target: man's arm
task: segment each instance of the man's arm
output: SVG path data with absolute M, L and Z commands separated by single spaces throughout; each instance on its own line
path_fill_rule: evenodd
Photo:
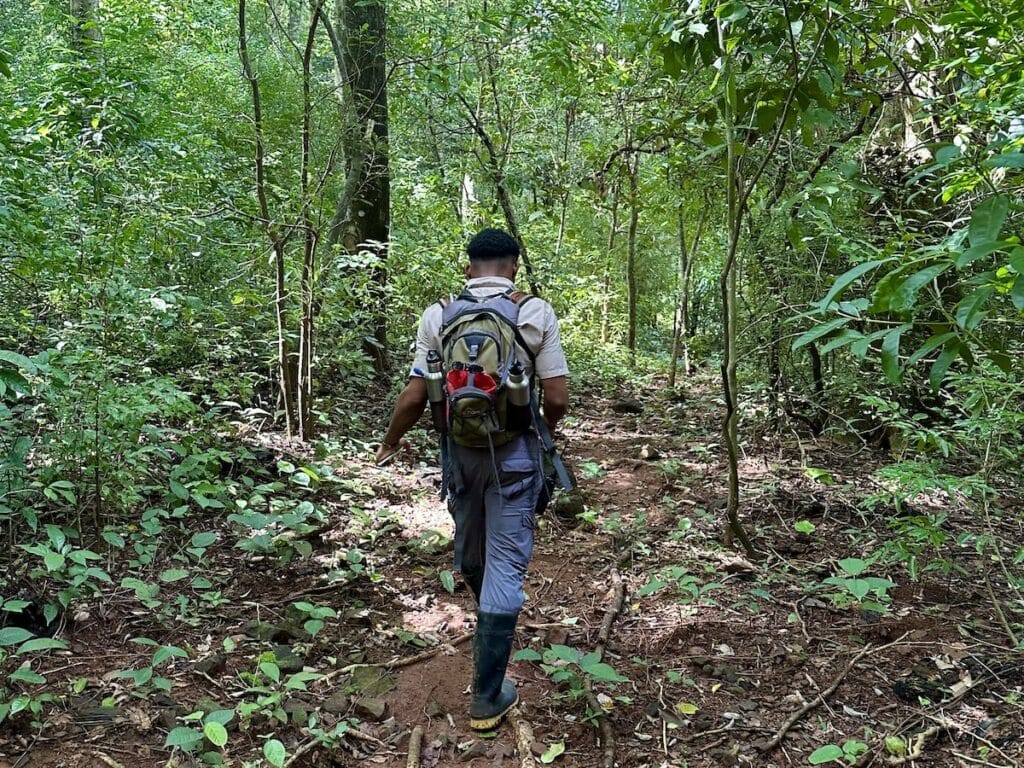
M 565 415 L 568 405 L 568 392 L 566 376 L 557 376 L 541 380 L 541 387 L 543 391 L 543 415 L 549 429 L 553 431 L 561 418 Z
M 376 456 L 377 464 L 381 463 L 399 450 L 401 438 L 417 423 L 427 404 L 427 392 L 425 379 L 421 377 L 411 377 L 399 395 L 386 433 Z

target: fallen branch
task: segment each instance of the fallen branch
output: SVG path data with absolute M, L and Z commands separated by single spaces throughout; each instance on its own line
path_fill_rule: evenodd
M 123 764 L 117 761 L 101 752 L 95 752 L 93 755 L 109 768 L 124 768 Z
M 601 705 L 594 693 L 592 679 L 587 675 L 584 686 L 584 690 L 589 706 L 595 713 L 601 735 L 603 762 L 604 768 L 614 768 L 616 747 L 614 732 L 605 710 Z M 612 602 L 605 613 L 594 649 L 597 656 L 597 661 L 601 661 L 614 623 L 622 609 L 625 601 L 625 586 L 617 568 L 612 568 L 611 573 L 613 588 Z
M 414 655 L 382 663 L 356 663 L 331 671 L 320 678 L 320 682 L 328 682 L 339 676 L 346 675 L 357 669 L 366 668 L 378 668 L 386 670 L 392 670 L 410 666 L 433 657 L 447 648 L 452 648 L 469 640 L 475 635 L 472 631 L 459 636 L 446 643 L 439 643 L 438 645 Z
M 511 716 L 515 731 L 516 747 L 519 754 L 519 768 L 533 768 L 535 762 L 532 750 L 532 745 L 534 741 L 534 736 L 531 725 L 523 716 L 518 705 L 511 710 Z
M 296 750 L 283 764 L 283 768 L 290 768 L 305 755 L 321 743 L 318 739 L 314 738 L 300 745 Z
M 760 747 L 760 752 L 767 753 L 778 747 L 781 742 L 791 728 L 808 713 L 822 704 L 835 692 L 858 662 L 870 652 L 893 646 L 901 642 L 910 633 L 906 633 L 897 640 L 884 646 L 876 648 L 870 645 L 865 646 L 860 652 L 855 655 L 827 689 L 822 691 L 813 699 L 790 715 L 774 735 Z
M 606 712 L 597 699 L 592 689 L 592 685 L 588 677 L 584 691 L 590 708 L 595 711 L 601 736 L 602 752 L 603 758 L 602 765 L 606 768 L 614 768 L 616 748 L 614 733 Z
M 421 762 L 421 752 L 424 729 L 422 725 L 417 725 L 413 730 L 409 742 L 407 764 L 407 768 L 420 768 Z

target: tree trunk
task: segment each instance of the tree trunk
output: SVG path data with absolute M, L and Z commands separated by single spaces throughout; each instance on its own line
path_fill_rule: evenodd
M 291 367 L 286 327 L 286 313 L 287 293 L 285 281 L 285 238 L 278 231 L 274 225 L 269 212 L 265 166 L 265 150 L 261 95 L 258 80 L 253 71 L 248 53 L 246 21 L 246 0 L 239 0 L 238 10 L 239 52 L 243 75 L 250 85 L 255 141 L 254 163 L 260 222 L 270 242 L 274 256 L 275 276 L 275 314 L 277 330 L 278 368 L 280 399 L 285 419 L 287 434 L 291 437 L 294 433 L 296 406 L 294 379 L 289 373 Z
M 98 0 L 70 0 L 69 14 L 72 22 L 71 39 L 71 48 L 90 60 L 98 54 L 98 47 L 102 40 L 102 35 L 97 16 Z
M 693 265 L 707 216 L 708 205 L 704 205 L 692 243 L 688 246 L 686 240 L 685 211 L 681 202 L 678 208 L 678 242 L 677 299 L 673 322 L 672 360 L 670 369 L 669 386 L 675 388 L 678 363 L 678 359 L 682 353 L 684 375 L 689 375 L 690 369 L 688 348 L 689 332 L 689 314 L 688 307 Z
M 339 245 L 350 254 L 367 248 L 377 254 L 379 261 L 372 269 L 371 320 L 374 341 L 365 348 L 380 369 L 388 367 L 386 310 L 387 254 L 390 224 L 390 175 L 389 171 L 386 39 L 386 14 L 383 0 L 336 0 L 335 12 L 343 31 L 339 65 L 350 95 L 351 111 L 344 139 L 347 166 L 346 183 L 328 235 L 329 246 Z
M 636 272 L 636 242 L 639 214 L 639 202 L 638 175 L 640 158 L 639 154 L 634 153 L 629 165 L 629 185 L 630 219 L 628 231 L 626 271 L 628 307 L 628 343 L 631 365 L 635 366 L 637 343 L 638 291 L 638 284 Z
M 303 235 L 303 256 L 300 283 L 300 311 L 299 348 L 297 380 L 297 410 L 299 439 L 305 443 L 315 436 L 312 387 L 314 340 L 314 313 L 315 297 L 314 272 L 318 233 L 313 222 L 310 183 L 312 103 L 311 96 L 311 61 L 317 26 L 320 18 L 319 11 L 323 0 L 317 0 L 316 7 L 310 17 L 309 26 L 302 58 L 302 99 L 301 166 L 300 170 L 301 220 Z
M 610 336 L 610 326 L 612 291 L 611 286 L 611 267 L 613 260 L 613 254 L 618 228 L 618 212 L 620 192 L 620 185 L 618 179 L 613 183 L 612 192 L 611 219 L 605 256 L 605 264 L 603 278 L 603 287 L 601 317 L 601 343 L 608 343 Z
M 731 55 L 725 52 L 722 73 L 725 91 L 722 101 L 727 154 L 726 165 L 727 232 L 728 236 L 727 252 L 720 278 L 722 314 L 722 337 L 723 355 L 721 371 L 725 409 L 722 425 L 723 440 L 727 450 L 728 490 L 726 513 L 725 542 L 731 546 L 734 536 L 739 539 L 748 555 L 754 553 L 753 547 L 739 519 L 738 513 L 740 488 L 738 466 L 739 452 L 738 429 L 738 389 L 736 350 L 737 324 L 737 270 L 736 266 L 744 205 L 740 199 L 741 180 L 738 171 L 733 109 L 730 94 L 735 87 Z M 718 21 L 718 32 L 721 51 L 727 51 L 721 21 Z

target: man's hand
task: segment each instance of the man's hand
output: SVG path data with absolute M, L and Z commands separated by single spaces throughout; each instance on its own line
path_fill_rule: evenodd
M 404 449 L 408 446 L 408 442 L 401 441 L 395 444 L 382 443 L 376 453 L 376 466 L 382 466 L 388 463 Z
M 427 404 L 427 393 L 425 381 L 422 377 L 411 377 L 399 395 L 387 430 L 381 445 L 376 454 L 376 464 L 380 466 L 390 461 L 408 444 L 401 439 L 415 424 L 423 412 Z

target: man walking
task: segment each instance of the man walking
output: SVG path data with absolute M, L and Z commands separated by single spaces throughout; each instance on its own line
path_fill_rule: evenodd
M 508 233 L 486 228 L 469 241 L 466 290 L 452 301 L 432 304 L 421 316 L 411 377 L 399 396 L 386 433 L 376 456 L 380 465 L 399 450 L 402 437 L 418 420 L 428 402 L 427 372 L 446 367 L 448 398 L 441 408 L 451 438 L 443 455 L 447 499 L 455 524 L 455 570 L 460 571 L 478 603 L 470 725 L 479 731 L 494 728 L 519 699 L 513 683 L 505 679 L 518 614 L 524 603 L 523 585 L 534 542 L 534 514 L 544 486 L 541 432 L 551 450 L 550 433 L 566 411 L 568 370 L 555 314 L 548 302 L 515 291 L 514 280 L 519 267 L 519 245 Z M 539 380 L 544 398 L 543 419 L 532 426 L 513 423 L 511 385 L 520 380 Z M 502 322 L 511 327 L 508 353 L 500 352 Z M 495 330 L 471 325 L 490 322 Z

